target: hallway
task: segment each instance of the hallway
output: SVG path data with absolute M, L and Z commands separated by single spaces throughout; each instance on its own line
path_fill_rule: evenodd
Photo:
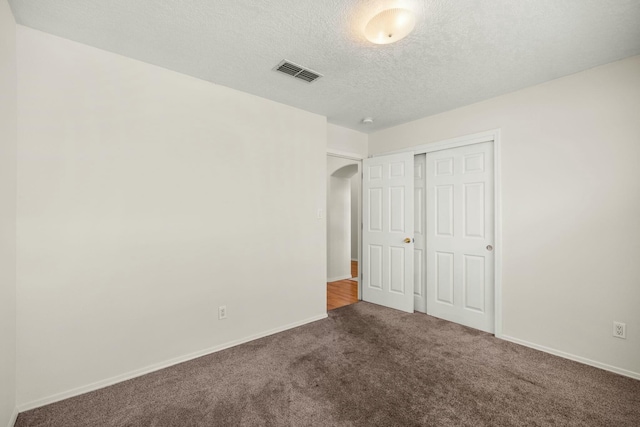
M 327 284 L 327 311 L 352 304 L 358 301 L 358 284 L 357 280 L 351 280 L 347 279 L 328 283 Z M 351 261 L 351 267 L 352 277 L 357 279 L 358 273 L 358 261 Z

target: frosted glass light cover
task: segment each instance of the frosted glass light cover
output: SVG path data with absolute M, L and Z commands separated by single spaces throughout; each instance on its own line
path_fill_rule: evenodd
M 414 13 L 410 10 L 399 8 L 394 8 L 383 11 L 373 17 L 367 24 L 364 31 L 365 37 L 371 42 L 377 44 L 389 44 L 397 41 L 407 36 L 413 29 L 416 22 Z

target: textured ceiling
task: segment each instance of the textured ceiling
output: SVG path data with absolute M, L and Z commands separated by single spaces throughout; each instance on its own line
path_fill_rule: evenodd
M 640 0 L 388 0 L 313 0 L 189 0 L 10 0 L 17 22 L 23 25 L 323 115 L 332 123 L 365 132 L 370 132 L 462 106 L 640 53 Z M 416 29 L 406 38 L 391 45 L 373 45 L 365 40 L 362 31 L 368 19 L 382 10 L 397 6 L 409 8 L 417 13 Z M 272 71 L 273 67 L 284 58 L 322 73 L 324 77 L 311 85 Z M 361 118 L 374 117 L 374 125 L 362 125 Z

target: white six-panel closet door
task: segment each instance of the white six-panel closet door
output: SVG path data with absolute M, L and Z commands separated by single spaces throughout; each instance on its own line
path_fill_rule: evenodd
M 426 283 L 427 313 L 431 315 L 489 332 L 494 332 L 494 171 L 493 142 L 489 142 L 427 153 L 426 158 L 426 218 Z

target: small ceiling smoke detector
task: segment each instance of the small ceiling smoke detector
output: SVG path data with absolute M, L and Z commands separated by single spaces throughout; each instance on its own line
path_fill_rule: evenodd
M 369 117 L 367 117 L 362 120 L 362 122 L 363 124 L 368 125 L 373 123 L 373 118 Z
M 399 8 L 393 8 L 381 12 L 373 17 L 367 24 L 364 31 L 365 37 L 371 42 L 377 44 L 388 44 L 393 43 L 407 36 L 414 28 L 416 21 L 414 13 L 410 10 Z
M 273 70 L 286 74 L 290 76 L 304 81 L 308 83 L 311 83 L 323 76 L 321 74 L 287 60 L 282 60 L 279 64 L 274 67 Z

